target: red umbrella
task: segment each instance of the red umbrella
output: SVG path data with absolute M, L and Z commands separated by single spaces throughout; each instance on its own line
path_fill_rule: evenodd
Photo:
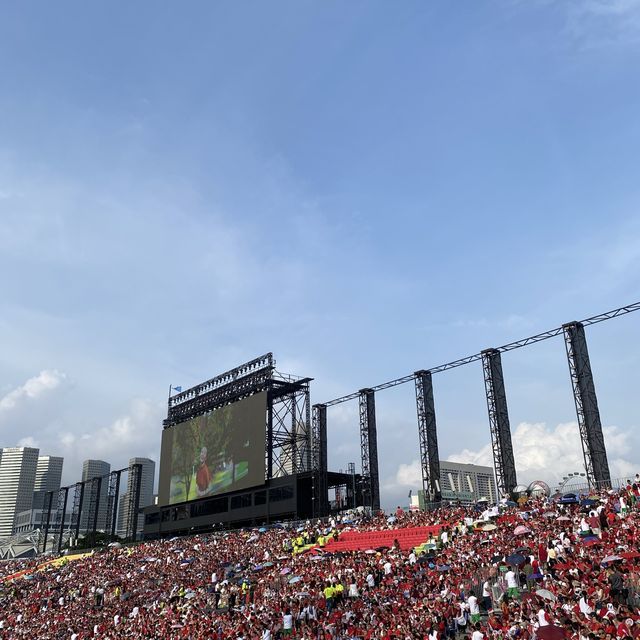
M 538 628 L 536 632 L 536 637 L 540 640 L 563 640 L 567 637 L 563 628 L 553 625 L 546 625 Z
M 620 554 L 619 554 L 622 558 L 627 559 L 631 559 L 640 558 L 640 552 L 636 551 L 632 551 L 628 552 L 624 552 Z

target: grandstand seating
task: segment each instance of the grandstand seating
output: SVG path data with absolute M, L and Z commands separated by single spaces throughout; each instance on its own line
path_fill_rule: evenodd
M 346 531 L 341 533 L 337 541 L 330 540 L 323 548 L 326 552 L 351 551 L 374 549 L 381 547 L 391 547 L 396 539 L 402 551 L 407 551 L 424 543 L 440 532 L 441 526 L 422 526 L 388 530 L 366 531 Z

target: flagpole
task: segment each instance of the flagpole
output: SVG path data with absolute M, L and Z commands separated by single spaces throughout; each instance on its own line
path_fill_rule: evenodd
M 168 397 L 170 400 L 171 395 L 172 387 L 171 383 L 169 387 L 169 392 Z

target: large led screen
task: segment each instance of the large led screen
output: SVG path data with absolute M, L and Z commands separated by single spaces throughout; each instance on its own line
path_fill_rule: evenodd
M 159 498 L 160 504 L 174 504 L 230 491 L 244 489 L 264 483 L 265 471 L 265 449 L 266 393 L 262 392 L 239 402 L 214 410 L 208 413 L 178 424 L 164 431 L 162 441 Z

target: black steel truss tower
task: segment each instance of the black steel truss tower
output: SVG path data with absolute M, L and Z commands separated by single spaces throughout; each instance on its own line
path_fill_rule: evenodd
M 311 470 L 312 446 L 310 393 L 308 379 L 299 379 L 276 373 L 269 383 L 268 400 L 268 421 L 267 438 L 269 442 L 266 449 L 267 459 L 267 468 L 270 468 L 269 478 L 302 473 Z
M 347 472 L 350 477 L 349 483 L 347 486 L 347 504 L 348 508 L 355 508 L 357 499 L 356 494 L 356 467 L 354 462 L 349 462 L 347 466 Z
M 96 476 L 86 481 L 89 491 L 89 499 L 87 525 L 87 534 L 92 544 L 94 544 L 98 527 L 98 522 L 100 506 L 100 502 L 102 489 L 102 476 Z
M 69 487 L 63 487 L 58 490 L 57 501 L 55 532 L 54 545 L 57 549 L 58 554 L 60 554 L 62 550 L 64 525 L 68 499 Z M 44 543 L 46 546 L 46 539 Z
M 47 539 L 49 532 L 51 520 L 51 514 L 53 503 L 53 499 L 54 491 L 48 491 L 45 498 L 47 507 L 45 512 L 47 513 L 44 528 L 43 542 L 42 553 L 46 552 L 46 545 Z
M 611 483 L 610 473 L 597 399 L 588 351 L 585 332 L 583 323 L 573 322 L 563 325 L 563 329 L 570 374 L 584 458 L 586 474 L 590 486 L 599 489 L 609 487 Z
M 108 478 L 107 501 L 107 506 L 105 522 L 105 531 L 108 532 L 110 539 L 114 540 L 116 536 L 117 520 L 117 514 L 121 476 L 122 470 L 115 470 L 110 473 Z
M 377 440 L 376 415 L 375 408 L 375 392 L 371 389 L 362 389 L 359 394 L 360 439 L 361 443 L 362 477 L 363 499 L 364 505 L 370 507 L 374 513 L 380 509 L 380 497 Z
M 498 490 L 503 495 L 509 494 L 517 485 L 515 462 L 512 444 L 506 394 L 500 352 L 496 349 L 488 349 L 481 352 L 492 445 L 494 465 Z
M 415 383 L 421 465 L 423 488 L 430 501 L 437 502 L 441 501 L 440 476 L 440 466 L 432 379 L 431 371 L 420 370 L 415 373 Z
M 76 540 L 79 538 L 81 523 L 82 508 L 84 497 L 84 492 L 85 482 L 77 482 L 74 488 L 74 493 L 72 511 L 71 515 L 70 528 L 73 529 Z
M 321 404 L 313 405 L 312 434 L 312 467 L 314 474 L 314 517 L 323 517 L 329 514 L 328 491 L 328 474 L 327 439 L 327 409 L 325 405 Z

